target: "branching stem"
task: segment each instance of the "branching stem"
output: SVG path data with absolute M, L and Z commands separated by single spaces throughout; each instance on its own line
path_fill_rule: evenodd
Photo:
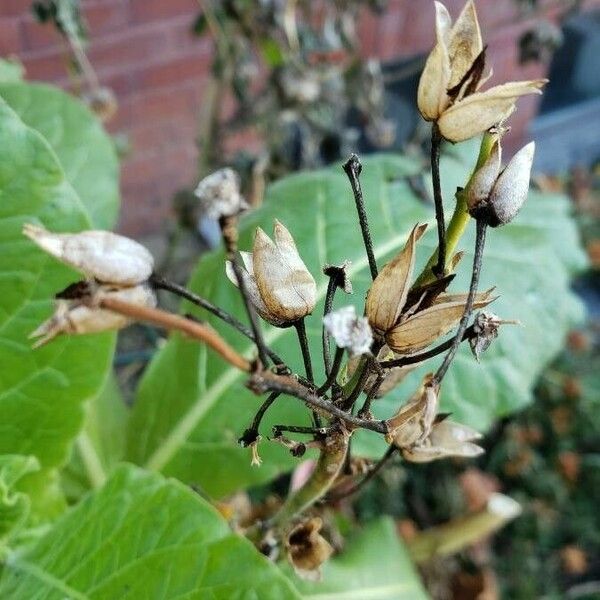
M 436 122 L 432 125 L 431 148 L 431 164 L 435 213 L 437 223 L 438 243 L 438 251 L 437 262 L 433 270 L 434 275 L 439 278 L 444 276 L 446 264 L 446 239 L 445 222 L 443 200 L 441 188 L 439 164 L 440 162 L 440 152 L 442 137 Z

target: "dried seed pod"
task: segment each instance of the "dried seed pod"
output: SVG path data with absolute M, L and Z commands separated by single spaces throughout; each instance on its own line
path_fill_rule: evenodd
M 419 82 L 417 105 L 424 119 L 437 122 L 442 137 L 454 142 L 468 139 L 485 131 L 502 120 L 513 110 L 519 96 L 539 92 L 546 80 L 510 82 L 483 92 L 477 92 L 489 77 L 483 75 L 485 67 L 485 54 L 474 2 L 468 0 L 453 27 L 450 15 L 443 4 L 435 1 L 436 15 L 436 43 L 427 60 Z
M 406 404 L 392 417 L 386 421 L 388 432 L 386 436 L 386 441 L 400 448 L 408 448 L 421 443 L 429 436 L 438 410 L 439 402 L 439 385 L 433 380 L 433 376 L 430 374 L 425 376 L 420 388 Z
M 215 219 L 234 216 L 249 208 L 249 206 L 241 194 L 240 189 L 240 182 L 238 174 L 232 168 L 224 168 L 214 172 L 200 181 L 194 192 L 208 216 Z
M 322 526 L 322 520 L 316 516 L 298 524 L 288 533 L 285 539 L 285 545 L 288 559 L 298 576 L 309 581 L 316 581 L 320 579 L 320 566 L 329 559 L 333 552 L 333 548 L 320 533 Z
M 518 324 L 518 321 L 510 320 L 503 320 L 493 313 L 481 312 L 476 315 L 473 324 L 474 337 L 469 339 L 469 343 L 472 351 L 476 359 L 479 360 L 482 353 L 486 351 L 494 340 L 498 335 L 499 329 L 502 324 Z
M 303 318 L 313 311 L 316 301 L 316 283 L 300 257 L 291 234 L 277 219 L 274 228 L 275 243 L 259 227 L 257 230 L 252 254 L 241 254 L 247 271 L 243 275 L 247 284 L 250 298 L 262 318 L 277 326 L 289 325 Z M 227 265 L 227 272 L 229 279 L 236 283 L 235 275 L 231 265 Z
M 443 420 L 434 424 L 428 437 L 420 444 L 410 447 L 403 448 L 402 453 L 404 458 L 411 462 L 422 463 L 453 456 L 466 458 L 480 456 L 485 450 L 473 442 L 476 440 L 481 439 L 482 435 L 476 431 L 464 425 L 447 420 Z
M 500 145 L 495 146 L 485 164 L 475 173 L 467 191 L 467 202 L 470 212 L 474 218 L 483 220 L 486 224 L 492 227 L 506 224 L 513 220 L 524 203 L 527 197 L 535 147 L 532 141 L 515 154 L 504 170 L 500 173 Z
M 98 302 L 104 298 L 113 298 L 141 306 L 156 306 L 157 300 L 154 291 L 146 284 L 141 284 L 125 288 L 117 288 L 107 285 L 100 285 L 93 291 L 92 295 L 84 298 L 68 300 L 62 299 L 57 300 L 54 314 L 30 334 L 29 338 L 38 338 L 32 347 L 37 348 L 47 343 L 60 334 L 67 334 L 76 335 L 120 329 L 130 324 L 131 320 L 123 315 L 98 307 Z
M 414 269 L 416 243 L 426 230 L 427 224 L 417 224 L 413 229 L 403 249 L 389 262 L 383 268 L 374 281 L 367 295 L 365 312 L 372 329 L 382 333 L 387 331 L 395 325 L 406 302 Z
M 442 296 L 442 300 L 438 298 L 432 306 L 410 316 L 388 331 L 385 338 L 388 345 L 393 351 L 399 354 L 410 354 L 423 349 L 431 344 L 441 336 L 447 333 L 459 322 L 463 314 L 466 300 L 454 301 L 444 301 Z M 473 308 L 481 308 L 486 306 L 495 299 L 487 292 L 476 297 Z
M 154 259 L 145 247 L 131 239 L 106 231 L 92 230 L 79 233 L 65 234 L 51 233 L 42 227 L 31 224 L 25 224 L 22 232 L 47 253 L 84 274 L 87 278 L 93 278 L 101 282 L 121 286 L 132 286 L 146 281 L 151 275 L 154 265 Z
M 367 319 L 364 317 L 358 317 L 354 306 L 347 306 L 327 314 L 323 319 L 324 326 L 333 338 L 337 346 L 341 348 L 346 348 L 350 354 L 354 356 L 369 353 L 373 338 L 372 332 Z

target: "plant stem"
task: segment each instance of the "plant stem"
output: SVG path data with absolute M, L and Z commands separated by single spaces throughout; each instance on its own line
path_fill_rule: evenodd
M 442 363 L 434 376 L 438 384 L 441 382 L 455 356 L 467 327 L 467 324 L 471 315 L 478 286 L 485 243 L 486 236 L 487 224 L 482 220 L 476 220 L 476 240 L 472 274 L 469 292 L 462 317 L 456 334 L 452 344 Z
M 280 392 L 272 392 L 262 404 L 256 414 L 250 427 L 245 430 L 243 434 L 237 441 L 244 446 L 248 446 L 252 443 L 256 441 L 259 436 L 259 430 L 260 424 L 265 413 L 279 396 Z
M 382 370 L 381 372 L 379 372 L 375 381 L 371 387 L 368 393 L 364 403 L 362 407 L 358 412 L 358 416 L 363 417 L 367 417 L 370 413 L 370 409 L 372 401 L 375 397 L 379 389 L 385 378 L 385 375 Z
M 439 168 L 441 143 L 442 139 L 438 126 L 435 122 L 432 126 L 431 145 L 431 155 L 430 153 L 435 213 L 437 223 L 438 241 L 437 262 L 432 269 L 433 274 L 439 278 L 444 276 L 446 264 L 446 236 L 444 210 Z
M 380 367 L 385 369 L 390 368 L 407 366 L 413 364 L 419 363 L 434 357 L 446 351 L 453 345 L 455 337 L 453 337 L 428 351 L 417 354 L 381 362 Z M 461 340 L 463 341 L 470 339 L 475 335 L 473 324 L 465 330 Z
M 318 396 L 310 390 L 302 386 L 294 379 L 288 376 L 280 376 L 269 372 L 253 373 L 249 381 L 249 387 L 259 393 L 269 390 L 276 391 L 300 399 L 313 408 L 321 411 L 344 422 L 349 429 L 362 428 L 384 434 L 388 433 L 388 427 L 384 421 L 358 418 L 334 405 L 330 402 Z
M 372 480 L 395 454 L 398 449 L 394 446 L 389 446 L 386 452 L 381 459 L 371 467 L 367 473 L 363 478 L 350 488 L 338 494 L 334 494 L 327 499 L 331 502 L 336 502 L 352 495 L 361 490 L 368 482 Z
M 498 136 L 494 134 L 484 133 L 481 143 L 478 158 L 476 164 L 468 181 L 464 189 L 459 189 L 456 193 L 456 203 L 454 211 L 446 231 L 446 256 L 452 256 L 463 234 L 470 219 L 467 207 L 466 198 L 466 192 L 476 171 L 483 165 L 489 156 L 489 155 Z M 436 249 L 429 259 L 413 286 L 414 289 L 432 282 L 435 278 L 432 270 L 438 262 L 438 250 Z
M 115 298 L 105 297 L 99 301 L 99 306 L 135 320 L 148 322 L 168 330 L 178 330 L 201 342 L 205 343 L 219 354 L 223 358 L 235 367 L 248 373 L 253 369 L 250 362 L 238 353 L 221 338 L 217 332 L 205 325 L 189 319 L 155 308 L 133 304 Z
M 206 299 L 192 292 L 183 286 L 167 280 L 157 275 L 152 275 L 151 280 L 151 284 L 156 288 L 168 291 L 206 310 L 234 328 L 249 339 L 255 342 L 254 335 L 252 331 L 232 315 L 213 304 Z M 275 352 L 265 345 L 266 352 L 277 367 L 285 366 L 284 362 Z
M 320 396 L 326 393 L 329 389 L 335 382 L 340 369 L 344 353 L 344 348 L 336 348 L 333 364 L 327 379 L 321 387 L 317 389 L 316 393 Z
M 227 254 L 227 258 L 231 263 L 239 290 L 248 315 L 256 347 L 257 347 L 259 358 L 263 366 L 268 366 L 268 354 L 264 342 L 257 314 L 250 299 L 237 257 L 237 242 L 238 238 L 237 221 L 237 217 L 222 217 L 219 222 Z
M 350 410 L 363 390 L 371 373 L 371 366 L 374 359 L 367 358 L 362 367 L 362 370 L 354 386 L 348 396 L 343 403 L 343 408 L 346 410 Z
M 329 376 L 331 371 L 330 342 L 330 336 L 328 331 L 323 324 L 322 331 L 322 345 L 323 359 L 326 375 Z M 324 317 L 331 312 L 333 305 L 333 301 L 337 287 L 337 282 L 335 277 L 331 276 L 328 283 L 324 304 Z
M 351 154 L 348 160 L 344 163 L 343 168 L 350 181 L 358 214 L 361 231 L 371 274 L 373 280 L 377 277 L 378 271 L 373 249 L 369 226 L 366 212 L 359 178 L 362 168 L 362 166 L 358 158 L 355 154 Z
M 296 322 L 294 325 L 296 329 L 301 349 L 305 369 L 306 377 L 310 383 L 314 383 L 314 377 L 310 352 L 306 331 L 304 318 Z

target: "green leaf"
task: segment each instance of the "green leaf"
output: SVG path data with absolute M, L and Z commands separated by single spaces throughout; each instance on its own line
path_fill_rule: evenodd
M 22 80 L 24 72 L 24 68 L 22 64 L 16 60 L 4 59 L 0 59 L 0 83 L 11 82 L 17 82 Z
M 129 417 L 129 411 L 122 396 L 115 376 L 112 372 L 107 379 L 101 392 L 87 404 L 84 428 L 77 438 L 72 450 L 70 462 L 62 472 L 62 481 L 69 500 L 74 502 L 80 499 L 82 495 L 94 487 L 98 487 L 104 483 L 107 475 L 123 457 L 127 422 Z
M 285 58 L 281 47 L 277 41 L 271 38 L 264 38 L 259 41 L 259 47 L 261 55 L 268 67 L 273 68 L 277 67 L 283 64 L 285 60 Z
M 0 245 L 0 363 L 3 367 L 0 382 L 0 453 L 36 456 L 43 469 L 62 465 L 68 455 L 71 443 L 81 427 L 83 416 L 83 403 L 101 390 L 110 362 L 114 345 L 114 334 L 62 337 L 39 349 L 33 351 L 28 335 L 53 312 L 53 295 L 77 279 L 78 275 L 44 253 L 22 235 L 22 225 L 27 222 L 39 223 L 54 231 L 74 231 L 90 228 L 90 221 L 86 211 L 64 174 L 54 152 L 40 134 L 26 126 L 6 103 L 0 100 Z
M 392 518 L 382 518 L 369 524 L 348 540 L 343 552 L 323 565 L 322 570 L 322 580 L 316 583 L 299 580 L 288 566 L 285 570 L 304 598 L 312 600 L 419 600 L 428 598 L 409 556 L 398 536 Z
M 116 223 L 119 205 L 119 164 L 113 143 L 94 114 L 79 100 L 57 88 L 46 84 L 21 82 L 0 84 L 0 95 L 28 126 L 42 134 L 53 148 L 69 181 L 79 196 L 95 228 L 111 229 Z
M 272 600 L 300 598 L 284 575 L 246 540 L 233 533 L 215 509 L 183 485 L 130 466 L 119 467 L 101 490 L 92 494 L 58 521 L 33 547 L 7 555 L 0 581 L 0 597 L 21 600 L 40 598 L 47 600 L 111 600 L 115 599 L 174 600 L 178 598 L 223 600 L 249 598 Z
M 0 458 L 0 552 L 2 547 L 9 539 L 24 523 L 28 516 L 30 508 L 30 500 L 28 496 L 16 489 L 16 485 L 25 475 L 39 470 L 39 463 L 33 456 L 3 455 Z
M 523 327 L 507 326 L 479 365 L 464 347 L 444 383 L 443 410 L 453 412 L 456 419 L 483 430 L 496 418 L 524 406 L 530 399 L 530 389 L 541 368 L 559 350 L 568 327 L 581 315 L 581 306 L 569 290 L 569 275 L 585 264 L 566 198 L 533 194 L 516 223 L 490 232 L 482 276 L 482 289 L 496 285 L 500 298 L 491 309 L 502 317 L 521 320 Z M 264 442 L 261 446 L 263 466 L 251 469 L 248 451 L 236 446 L 236 440 L 250 421 L 261 401 L 244 388 L 244 377 L 203 346 L 173 335 L 144 374 L 132 415 L 128 444 L 129 459 L 203 487 L 209 494 L 224 495 L 238 488 L 268 480 L 295 463 L 283 449 Z M 297 241 L 302 257 L 317 279 L 319 304 L 307 324 L 317 377 L 322 380 L 320 324 L 327 281 L 320 275 L 322 264 L 352 260 L 350 270 L 355 291 L 353 296 L 337 295 L 336 306 L 354 303 L 361 312 L 370 277 L 349 185 L 339 166 L 325 170 L 295 175 L 272 185 L 266 205 L 244 218 L 240 233 L 240 249 L 250 249 L 253 230 L 258 224 L 270 233 L 275 216 L 288 226 Z M 362 182 L 378 263 L 383 266 L 402 246 L 416 221 L 434 223 L 432 208 L 416 197 L 407 178 L 419 173 L 419 164 L 401 156 L 375 156 L 364 160 Z M 190 281 L 191 288 L 236 315 L 245 315 L 236 290 L 223 276 L 223 253 L 217 252 L 204 258 Z M 309 413 L 296 399 L 281 397 L 269 413 L 262 431 L 268 435 L 272 423 L 309 425 Z M 299 373 L 302 365 L 293 330 L 265 327 L 266 340 Z M 465 180 L 473 162 L 447 156 L 443 162 L 448 210 L 457 184 Z M 377 413 L 389 417 L 416 388 L 417 376 L 375 405 Z M 468 252 L 460 267 L 460 275 L 453 291 L 467 290 L 474 239 L 472 226 L 461 245 Z M 384 445 L 380 435 L 360 431 L 355 448 L 364 454 L 378 454 Z M 237 348 L 252 357 L 253 348 L 246 340 L 211 318 L 210 322 Z M 435 226 L 431 226 L 418 247 L 419 264 L 423 265 L 436 244 Z M 188 304 L 183 310 L 195 312 Z

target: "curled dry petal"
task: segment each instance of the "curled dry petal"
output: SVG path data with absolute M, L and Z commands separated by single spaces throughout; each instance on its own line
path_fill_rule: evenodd
M 447 39 L 449 35 L 451 24 L 451 18 L 445 6 L 439 2 L 435 2 L 436 18 L 436 44 L 428 57 L 419 82 L 417 104 L 422 117 L 429 121 L 434 121 L 439 117 L 447 101 L 447 91 L 450 78 L 450 62 L 447 45 Z
M 473 324 L 474 336 L 469 339 L 469 343 L 472 351 L 476 359 L 479 360 L 482 353 L 486 351 L 494 340 L 498 335 L 499 329 L 502 324 L 519 324 L 519 321 L 509 320 L 503 320 L 493 313 L 481 312 L 476 315 Z
M 403 449 L 403 457 L 410 462 L 422 463 L 453 456 L 466 458 L 480 456 L 485 450 L 473 442 L 483 437 L 478 432 L 464 425 L 447 420 L 443 420 L 433 425 L 430 435 L 422 444 Z
M 439 404 L 439 385 L 433 381 L 432 375 L 428 374 L 424 379 L 419 389 L 407 403 L 392 417 L 386 421 L 388 432 L 386 436 L 386 441 L 395 445 L 400 448 L 407 448 L 423 442 L 430 434 L 437 412 Z
M 274 234 L 274 243 L 259 227 L 256 232 L 252 256 L 254 276 L 260 295 L 266 307 L 267 313 L 277 319 L 288 323 L 299 320 L 312 312 L 316 302 L 316 283 L 300 257 L 293 239 L 289 232 L 279 221 L 275 221 Z
M 377 331 L 386 332 L 396 324 L 405 305 L 413 274 L 415 258 L 415 244 L 426 230 L 427 224 L 418 224 L 413 229 L 403 249 L 389 262 L 383 268 L 374 281 L 367 295 L 365 312 L 370 324 Z
M 442 114 L 438 121 L 438 126 L 443 137 L 451 142 L 459 142 L 473 137 L 482 133 L 503 120 L 514 108 L 516 100 L 521 96 L 529 94 L 540 94 L 543 86 L 548 80 L 541 80 L 511 82 L 494 87 L 484 92 L 476 92 L 455 103 Z
M 347 306 L 327 314 L 323 319 L 324 326 L 333 338 L 338 347 L 347 349 L 352 356 L 368 353 L 373 342 L 373 335 L 367 319 L 364 317 L 358 317 L 354 306 Z
M 233 169 L 229 168 L 223 168 L 209 175 L 200 181 L 194 193 L 199 199 L 208 216 L 215 219 L 237 215 L 249 207 L 245 200 L 241 194 L 239 177 Z
M 421 311 L 401 322 L 386 334 L 386 342 L 393 351 L 402 354 L 409 354 L 423 349 L 431 344 L 439 337 L 447 333 L 462 317 L 465 306 L 464 300 L 457 302 L 441 302 Z M 493 299 L 486 297 L 482 299 L 475 299 L 474 308 L 481 308 L 489 304 Z
M 470 210 L 474 209 L 482 202 L 487 201 L 500 172 L 501 162 L 501 146 L 499 140 L 495 140 L 491 152 L 484 164 L 475 172 L 467 188 L 466 193 L 467 204 Z
M 131 286 L 146 281 L 151 275 L 154 264 L 153 257 L 145 247 L 131 239 L 106 231 L 85 231 L 80 233 L 64 234 L 51 233 L 42 227 L 26 223 L 23 228 L 23 234 L 30 238 L 44 251 L 90 278 L 94 278 L 101 282 L 125 286 Z
M 498 178 L 491 192 L 489 199 L 489 204 L 495 221 L 488 223 L 492 226 L 507 224 L 514 219 L 527 198 L 529 187 L 531 170 L 535 149 L 535 143 L 531 142 L 516 153 Z
M 37 348 L 47 343 L 60 334 L 83 334 L 120 329 L 130 324 L 131 320 L 123 315 L 104 309 L 98 308 L 97 303 L 103 298 L 115 298 L 135 305 L 155 307 L 157 300 L 153 291 L 147 284 L 140 284 L 132 287 L 116 288 L 102 284 L 96 288 L 92 296 L 86 299 L 68 300 L 61 299 L 57 301 L 54 314 L 30 334 L 29 338 L 38 338 L 32 347 Z
M 320 580 L 320 567 L 333 554 L 333 548 L 320 533 L 322 526 L 322 520 L 316 516 L 300 523 L 293 528 L 286 537 L 285 542 L 288 559 L 296 572 L 301 578 L 313 581 Z

